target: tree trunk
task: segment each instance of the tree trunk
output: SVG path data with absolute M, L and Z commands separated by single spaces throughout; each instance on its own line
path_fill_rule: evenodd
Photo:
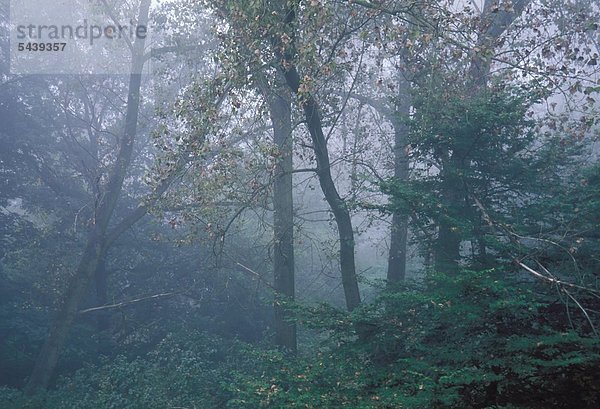
M 410 114 L 410 95 L 409 82 L 404 78 L 400 78 L 398 100 L 396 103 L 396 111 L 392 121 L 394 129 L 394 178 L 396 183 L 407 183 L 409 176 L 408 137 L 409 129 L 405 122 Z M 387 278 L 388 284 L 392 284 L 404 281 L 406 274 L 407 246 L 408 228 L 408 214 L 399 211 L 395 211 L 392 216 L 392 222 L 390 236 L 390 248 L 388 262 Z
M 332 179 L 327 144 L 322 129 L 321 119 L 317 105 L 313 98 L 309 97 L 303 105 L 305 116 L 311 136 L 315 153 L 317 165 L 317 173 L 322 191 L 333 213 L 337 225 L 340 243 L 340 263 L 343 286 L 347 308 L 350 312 L 359 305 L 361 301 L 355 268 L 354 241 L 354 234 L 350 214 L 345 202 L 340 196 Z
M 332 211 L 337 225 L 340 243 L 340 266 L 347 310 L 351 311 L 359 305 L 361 301 L 355 267 L 354 244 L 354 234 L 350 214 L 345 202 L 340 196 L 332 178 L 327 143 L 322 128 L 322 122 L 316 101 L 312 95 L 303 95 L 302 104 L 306 122 L 312 141 L 316 159 L 317 169 L 317 174 L 322 191 Z M 300 85 L 300 78 L 296 68 L 288 63 L 287 68 L 283 68 L 287 84 L 294 93 L 298 93 Z
M 293 156 L 291 110 L 291 99 L 289 93 L 281 90 L 271 91 L 266 89 L 265 94 L 269 106 L 271 120 L 274 131 L 274 141 L 278 149 L 279 154 L 275 170 L 273 185 L 274 224 L 274 286 L 277 293 L 274 306 L 275 345 L 291 352 L 297 351 L 296 325 L 286 321 L 286 311 L 281 302 L 287 300 L 294 300 L 295 294 L 294 252 L 293 233 L 294 226 L 293 213 L 292 173 L 293 165 Z
M 444 221 L 439 223 L 437 243 L 434 249 L 434 266 L 436 271 L 451 274 L 457 273 L 459 269 L 461 236 L 458 232 L 458 228 L 451 223 Z M 447 194 L 445 198 L 449 198 Z
M 436 244 L 434 247 L 434 267 L 436 271 L 451 274 L 457 273 L 459 269 L 461 237 L 460 227 L 457 223 L 461 216 L 461 211 L 465 209 L 464 202 L 465 195 L 461 193 L 463 191 L 461 178 L 459 176 L 460 163 L 458 158 L 459 152 L 454 152 L 445 162 L 444 167 L 441 172 L 442 179 L 441 184 L 441 195 L 442 209 L 444 214 L 440 219 L 438 223 L 438 236 Z
M 132 65 L 132 72 L 130 76 L 124 134 L 120 140 L 118 152 L 116 161 L 110 173 L 106 187 L 97 208 L 93 227 L 89 234 L 86 246 L 75 274 L 65 295 L 65 299 L 53 323 L 50 328 L 48 336 L 36 361 L 31 375 L 24 389 L 27 395 L 32 395 L 38 390 L 47 387 L 56 367 L 60 353 L 66 341 L 69 331 L 77 316 L 80 304 L 87 293 L 88 288 L 107 250 L 105 237 L 115 206 L 120 195 L 124 179 L 131 161 L 138 120 L 142 68 L 145 42 L 145 38 L 137 38 L 133 46 Z M 142 0 L 137 22 L 141 25 L 147 24 L 151 0 Z
M 106 257 L 103 257 L 99 262 L 96 269 L 95 274 L 96 304 L 100 306 L 108 304 L 108 272 L 106 269 Z M 96 328 L 99 333 L 107 331 L 110 326 L 110 313 L 107 311 L 98 311 L 96 319 Z
M 89 235 L 88 242 L 81 259 L 77 271 L 65 296 L 65 300 L 57 316 L 52 323 L 48 336 L 37 359 L 31 375 L 25 387 L 25 393 L 30 396 L 39 389 L 47 387 L 56 367 L 61 349 L 65 343 L 69 330 L 77 315 L 81 300 L 85 297 L 91 278 L 95 271 L 103 251 L 98 229 L 95 228 Z
M 485 0 L 482 12 L 477 47 L 480 51 L 480 54 L 474 54 L 471 60 L 469 69 L 468 78 L 472 85 L 472 91 L 475 95 L 487 86 L 492 61 L 491 56 L 499 38 L 503 35 L 510 25 L 520 16 L 531 0 L 516 0 L 512 2 L 512 11 L 505 10 L 501 7 L 498 11 L 493 8 L 498 5 L 498 0 Z

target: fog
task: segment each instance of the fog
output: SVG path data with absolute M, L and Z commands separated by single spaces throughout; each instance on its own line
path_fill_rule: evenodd
M 375 1 L 371 0 L 241 1 L 99 1 L 71 0 L 52 6 L 42 0 L 0 1 L 0 408 L 459 408 L 596 408 L 600 402 L 600 304 L 600 167 L 598 163 L 600 119 L 599 6 L 588 0 Z

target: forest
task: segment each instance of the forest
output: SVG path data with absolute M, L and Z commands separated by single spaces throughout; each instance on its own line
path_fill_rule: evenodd
M 68 0 L 70 13 L 88 29 L 82 43 L 75 29 L 47 25 L 66 14 L 45 0 L 0 1 L 0 409 L 155 409 L 364 408 L 597 409 L 600 403 L 600 2 L 585 0 Z M 18 11 L 30 4 L 32 22 L 40 22 L 38 40 Z M 41 43 L 42 33 L 62 43 Z

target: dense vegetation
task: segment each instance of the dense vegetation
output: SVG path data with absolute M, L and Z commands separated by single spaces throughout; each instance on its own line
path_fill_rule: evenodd
M 544 289 L 532 283 L 524 285 L 498 271 L 465 272 L 458 278 L 436 275 L 429 276 L 423 283 L 403 286 L 402 291 L 386 291 L 374 302 L 351 314 L 324 305 L 312 308 L 298 307 L 296 313 L 301 322 L 324 336 L 313 339 L 306 353 L 293 358 L 270 348 L 187 329 L 173 330 L 145 354 L 127 357 L 122 355 L 87 366 L 71 376 L 59 380 L 56 389 L 28 400 L 17 391 L 3 390 L 2 407 L 45 408 L 162 408 L 171 407 L 236 408 L 283 407 L 424 408 L 571 408 L 596 408 L 600 391 L 598 384 L 600 353 L 598 340 L 577 332 L 590 333 L 584 322 L 571 323 L 553 297 L 542 296 Z M 364 334 L 359 339 L 354 331 L 358 326 Z
M 599 5 L 586 0 L 444 1 L 228 1 L 103 2 L 99 10 L 114 19 L 150 20 L 155 34 L 150 45 L 137 38 L 131 46 L 132 75 L 18 75 L 6 68 L 7 43 L 2 42 L 0 102 L 0 408 L 56 409 L 329 408 L 600 408 L 600 210 L 598 26 Z M 2 2 L 3 28 L 9 15 Z M 133 69 L 149 65 L 143 75 Z

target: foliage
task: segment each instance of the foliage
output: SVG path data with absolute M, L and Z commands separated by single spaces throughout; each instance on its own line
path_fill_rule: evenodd
M 97 367 L 89 366 L 72 377 L 62 379 L 57 389 L 25 403 L 17 392 L 5 388 L 0 394 L 0 406 L 10 408 L 151 408 L 294 408 L 341 407 L 358 408 L 596 408 L 600 391 L 596 379 L 600 374 L 600 340 L 583 336 L 569 329 L 568 322 L 555 319 L 554 299 L 538 286 L 521 282 L 498 271 L 465 272 L 459 278 L 431 273 L 424 282 L 385 292 L 374 302 L 350 314 L 326 306 L 294 307 L 298 321 L 332 336 L 313 350 L 293 358 L 280 352 L 191 331 L 168 335 L 152 352 L 134 359 L 118 358 Z
M 230 345 L 217 338 L 213 338 L 199 333 L 192 333 L 184 337 L 167 336 L 155 349 L 143 357 L 128 359 L 122 356 L 97 367 L 90 365 L 79 371 L 73 377 L 60 379 L 57 389 L 27 400 L 14 391 L 6 389 L 1 392 L 0 407 L 43 408 L 47 409 L 62 408 L 84 409 L 88 408 L 149 409 L 184 407 L 221 408 L 228 395 L 222 384 L 228 380 L 228 373 L 234 365 L 233 356 L 229 350 Z
M 583 149 L 597 123 L 597 44 L 592 40 L 598 7 L 587 0 L 503 1 L 491 7 L 456 7 L 453 0 L 438 2 L 351 1 L 181 0 L 156 5 L 158 30 L 151 54 L 158 57 L 157 77 L 145 76 L 137 142 L 111 227 L 141 210 L 155 215 L 153 222 L 136 224 L 111 245 L 107 260 L 78 310 L 101 306 L 100 311 L 81 314 L 63 353 L 52 389 L 28 399 L 16 390 L 29 373 L 45 337 L 46 327 L 71 282 L 89 231 L 96 227 L 96 212 L 117 159 L 127 97 L 127 77 L 5 77 L 0 105 L 0 385 L 0 408 L 340 408 L 590 408 L 599 406 L 600 344 L 595 332 L 599 327 L 600 166 L 586 164 Z M 301 241 L 321 236 L 322 229 L 296 236 L 296 264 L 303 265 L 296 284 L 303 301 L 325 297 L 330 304 L 316 306 L 288 305 L 301 325 L 301 354 L 295 357 L 263 345 L 272 313 L 271 272 L 272 250 L 272 182 L 280 154 L 273 146 L 264 102 L 256 89 L 279 89 L 277 73 L 299 71 L 299 104 L 314 96 L 322 115 L 340 199 L 374 211 L 370 217 L 383 219 L 392 212 L 411 216 L 410 237 L 421 245 L 428 262 L 447 249 L 456 274 L 409 272 L 422 278 L 419 282 L 369 290 L 381 295 L 349 313 L 331 307 L 337 253 L 302 251 Z M 305 196 L 302 190 L 313 189 L 314 145 L 301 125 L 306 115 L 294 110 L 295 220 L 297 232 L 334 220 L 317 195 Z M 407 152 L 411 181 L 393 179 L 380 185 L 390 204 L 385 206 L 381 191 L 368 191 L 368 180 L 386 181 L 400 152 Z M 545 274 L 537 284 L 516 271 L 515 261 L 529 264 Z M 378 230 L 373 236 L 378 257 L 388 251 Z M 394 116 L 407 100 L 406 119 Z M 357 235 L 358 241 L 371 241 L 371 234 Z M 373 277 L 373 270 L 366 269 L 364 283 Z M 214 19 L 214 36 L 205 32 Z M 305 216 L 326 213 L 325 220 Z
M 260 379 L 246 377 L 245 407 L 285 407 L 422 408 L 509 407 L 532 408 L 563 407 L 591 408 L 598 404 L 599 389 L 593 380 L 597 377 L 600 357 L 600 344 L 598 338 L 587 338 L 569 330 L 567 322 L 550 324 L 552 296 L 536 302 L 535 292 L 542 290 L 534 286 L 521 284 L 494 271 L 466 272 L 458 278 L 432 274 L 422 285 L 386 293 L 376 302 L 345 318 L 343 313 L 320 308 L 309 314 L 312 325 L 332 330 L 335 343 L 322 348 L 311 361 L 296 360 L 297 368 L 288 363 L 276 363 L 276 375 L 264 376 Z

